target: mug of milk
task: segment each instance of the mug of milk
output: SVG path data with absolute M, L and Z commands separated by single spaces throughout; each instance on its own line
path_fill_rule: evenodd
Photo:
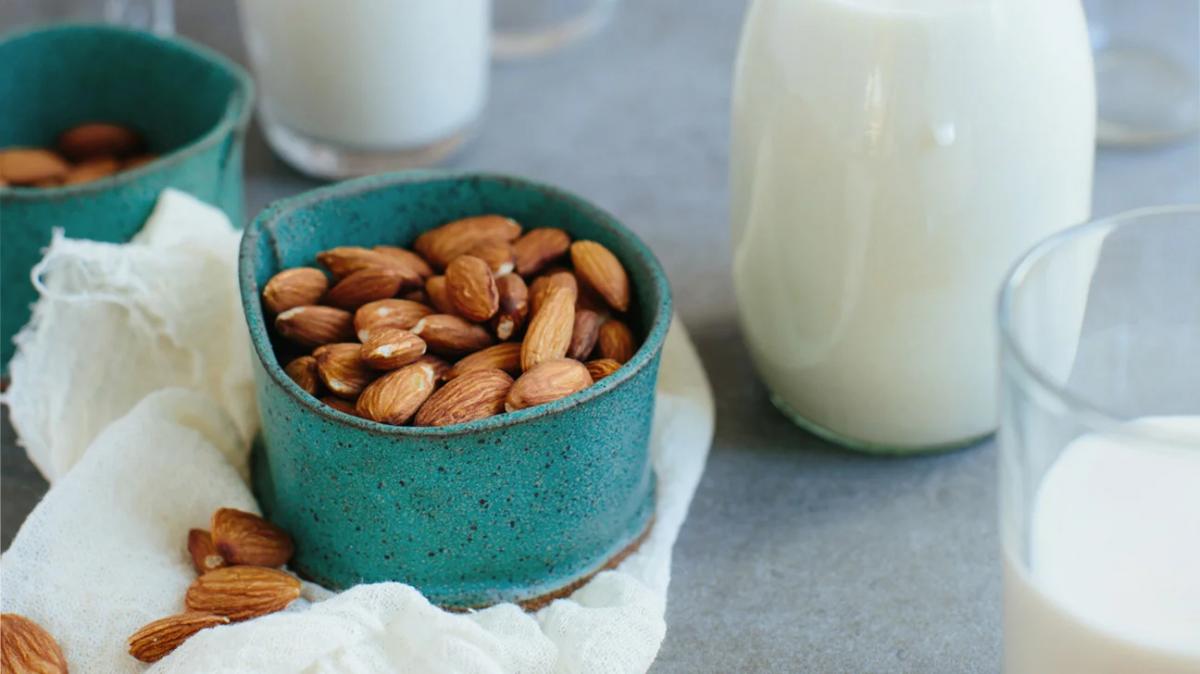
M 450 157 L 468 140 L 484 108 L 488 83 L 490 36 L 490 0 L 238 0 L 243 36 L 261 90 L 259 116 L 266 138 L 276 153 L 297 169 L 319 177 L 335 178 L 430 165 Z
M 754 361 L 777 406 L 800 425 L 848 447 L 881 452 L 911 452 L 954 447 L 972 442 L 995 430 L 995 343 L 991 311 L 995 291 L 1012 261 L 1037 240 L 1089 216 L 1095 127 L 1095 97 L 1087 29 L 1079 0 L 754 0 L 746 15 L 736 67 L 733 100 L 731 182 L 734 281 L 743 331 Z
M 1002 292 L 999 316 L 1001 352 L 1000 519 L 1004 566 L 1004 673 L 1013 674 L 1057 672 L 1182 674 L 1200 672 L 1200 206 L 1145 209 L 1071 229 L 1038 246 L 1019 262 Z

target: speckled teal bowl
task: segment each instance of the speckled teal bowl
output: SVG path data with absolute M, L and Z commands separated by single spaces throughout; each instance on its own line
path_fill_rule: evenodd
M 240 258 L 241 293 L 256 355 L 256 382 L 262 429 L 254 459 L 254 485 L 264 513 L 293 534 L 297 550 L 292 565 L 304 575 L 330 588 L 346 588 L 357 583 L 394 580 L 412 584 L 438 605 L 470 608 L 508 600 L 534 605 L 571 587 L 635 544 L 647 529 L 653 513 L 654 482 L 648 449 L 658 365 L 671 313 L 668 283 L 652 252 L 611 216 L 579 198 L 547 186 L 506 176 L 418 172 L 377 176 L 342 183 L 278 202 L 261 213 L 244 233 Z M 631 319 L 646 339 L 634 358 L 616 373 L 580 393 L 547 405 L 442 429 L 387 426 L 340 413 L 314 400 L 286 376 L 276 358 L 260 302 L 260 288 L 282 268 L 315 264 L 316 252 L 339 245 L 411 244 L 418 233 L 451 220 L 484 212 L 511 215 L 526 227 L 553 226 L 608 246 L 627 266 L 638 305 Z
M 50 189 L 0 187 L 0 361 L 5 368 L 14 350 L 11 338 L 29 319 L 29 306 L 37 297 L 28 275 L 51 239 L 52 228 L 62 228 L 69 237 L 115 242 L 127 241 L 142 227 L 163 187 L 176 187 L 223 209 L 237 227 L 242 225 L 242 147 L 253 99 L 253 83 L 243 69 L 216 53 L 180 39 L 165 39 L 146 33 L 108 26 L 64 25 L 0 37 L 0 148 L 15 145 L 52 147 L 59 132 L 86 121 L 109 121 L 125 124 L 139 131 L 147 140 L 150 150 L 162 156 L 155 162 L 95 182 Z

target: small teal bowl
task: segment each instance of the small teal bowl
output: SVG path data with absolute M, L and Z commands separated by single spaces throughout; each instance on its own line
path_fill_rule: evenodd
M 243 222 L 242 162 L 243 142 L 252 106 L 253 84 L 245 70 L 216 53 L 189 42 L 111 26 L 65 24 L 6 36 L 0 41 L 0 147 L 17 146 L 52 147 L 60 132 L 89 120 L 121 123 L 141 132 L 158 161 L 93 182 L 57 188 L 0 187 L 0 358 L 5 368 L 15 349 L 11 338 L 27 321 L 37 294 L 28 276 L 58 227 L 69 237 L 112 242 L 127 242 L 142 226 L 162 189 L 176 187 L 223 209 L 238 228 Z
M 433 603 L 452 608 L 480 607 L 508 600 L 531 608 L 562 595 L 633 548 L 649 528 L 654 508 L 654 480 L 648 451 L 658 366 L 671 314 L 669 285 L 653 253 L 613 217 L 574 195 L 529 181 L 500 175 L 418 172 L 367 177 L 316 190 L 271 204 L 245 231 L 240 254 L 240 285 L 256 359 L 255 377 L 262 429 L 254 454 L 254 486 L 264 513 L 292 534 L 297 548 L 291 565 L 305 576 L 328 587 L 342 589 L 364 582 L 401 581 L 419 588 Z M 410 244 L 419 233 L 451 220 L 482 213 L 499 213 L 515 218 L 527 228 L 553 226 L 608 246 L 628 269 L 637 302 L 630 319 L 645 339 L 635 356 L 617 372 L 585 390 L 551 404 L 444 428 L 394 427 L 334 411 L 307 394 L 286 375 L 276 357 L 260 300 L 261 288 L 272 275 L 289 266 L 314 265 L 317 252 L 340 245 Z

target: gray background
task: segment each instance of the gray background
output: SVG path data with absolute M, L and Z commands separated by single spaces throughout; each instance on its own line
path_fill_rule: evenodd
M 731 69 L 744 2 L 729 0 L 626 0 L 611 27 L 594 39 L 538 61 L 495 65 L 490 104 L 478 138 L 452 167 L 510 172 L 556 183 L 585 196 L 614 213 L 647 241 L 666 266 L 677 294 L 677 306 L 699 347 L 716 394 L 718 421 L 713 453 L 675 550 L 666 639 L 653 671 L 996 672 L 1000 664 L 1000 580 L 995 518 L 994 444 L 990 442 L 948 455 L 898 460 L 872 458 L 839 451 L 794 427 L 773 410 L 751 367 L 737 327 L 730 284 L 726 170 Z M 1200 144 L 1193 140 L 1155 150 L 1101 150 L 1097 156 L 1094 214 L 1101 215 L 1148 204 L 1200 201 Z M 2 457 L 2 535 L 5 548 L 46 486 L 23 456 L 5 419 Z M 249 137 L 246 170 L 248 212 L 316 185 L 273 158 L 256 129 Z M 178 2 L 178 31 L 244 60 L 233 1 Z M 1161 42 L 1194 61 L 1200 51 L 1195 0 L 1152 0 L 1136 19 Z M 62 0 L 0 2 L 0 27 L 62 15 Z

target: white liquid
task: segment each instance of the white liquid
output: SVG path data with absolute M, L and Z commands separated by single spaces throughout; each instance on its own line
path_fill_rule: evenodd
M 1005 673 L 1034 674 L 1062 672 L 1159 674 L 1200 672 L 1200 417 L 1164 417 L 1136 423 L 1141 432 L 1150 429 L 1164 442 L 1155 443 L 1114 436 L 1086 435 L 1069 444 L 1044 477 L 1034 505 L 1030 534 L 1030 570 L 1027 574 L 1009 553 L 1005 562 Z
M 989 432 L 995 425 L 994 298 L 1005 273 L 1020 253 L 1051 232 L 1086 219 L 1089 212 L 1094 136 L 1095 100 L 1085 22 L 1077 0 L 756 0 L 748 14 L 738 61 L 734 97 L 732 165 L 733 268 L 743 328 L 759 371 L 778 400 L 802 417 L 853 442 L 915 449 L 963 441 Z
M 273 119 L 308 136 L 354 148 L 399 150 L 424 146 L 447 137 L 470 125 L 480 114 L 486 98 L 489 61 L 490 2 L 486 0 L 240 0 L 239 5 L 244 35 L 266 110 Z

